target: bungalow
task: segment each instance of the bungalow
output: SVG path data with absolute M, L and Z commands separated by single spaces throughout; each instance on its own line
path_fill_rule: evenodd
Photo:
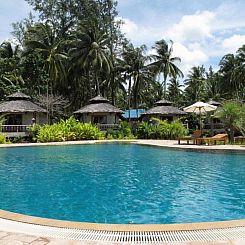
M 7 136 L 11 137 L 22 136 L 28 136 L 28 127 L 34 123 L 43 124 L 47 123 L 47 111 L 34 103 L 30 101 L 31 97 L 21 92 L 17 92 L 8 96 L 7 95 L 8 100 L 0 104 L 0 114 L 3 118 L 2 123 L 0 126 L 1 132 L 4 132 Z
M 109 128 L 114 128 L 118 126 L 119 121 L 122 117 L 122 115 L 123 111 L 114 106 L 109 103 L 109 100 L 99 95 L 89 100 L 89 104 L 74 112 L 74 113 L 81 122 L 90 122 L 97 125 L 101 130 L 105 130 Z
M 154 103 L 157 105 L 141 114 L 141 119 L 144 121 L 148 121 L 149 119 L 154 117 L 159 119 L 161 120 L 165 120 L 172 121 L 186 114 L 185 112 L 180 110 L 176 107 L 172 106 L 172 102 L 171 102 L 164 99 Z

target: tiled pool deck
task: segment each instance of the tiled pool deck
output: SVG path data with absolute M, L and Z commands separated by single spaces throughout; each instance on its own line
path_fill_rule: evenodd
M 24 232 L 20 228 L 18 231 L 17 221 L 23 222 L 22 224 L 28 223 L 45 225 L 46 227 L 50 226 L 76 228 L 80 229 L 103 230 L 103 225 L 80 223 L 80 224 L 72 222 L 56 222 L 55 220 L 41 219 L 10 213 L 0 210 L 0 245 L 24 245 L 28 244 L 37 245 L 73 244 L 73 245 L 82 244 L 121 244 L 117 242 L 95 242 L 70 240 L 66 240 L 58 238 L 52 238 L 49 236 L 41 235 L 30 235 L 34 232 Z M 161 242 L 163 243 L 155 242 L 158 244 L 177 244 L 182 245 L 186 244 L 190 245 L 211 244 L 228 244 L 245 245 L 245 220 L 239 220 L 241 221 L 206 223 L 201 223 L 197 225 L 193 224 L 173 225 L 162 225 L 158 226 L 150 225 L 139 226 L 129 225 L 114 225 L 104 226 L 104 230 L 123 231 L 168 231 L 180 231 L 184 230 L 191 231 L 209 230 L 212 231 L 216 229 L 227 229 L 229 234 L 229 228 L 234 229 L 241 229 L 238 231 L 233 230 L 234 234 L 230 237 L 226 235 L 223 237 L 219 235 L 217 240 L 215 238 L 205 241 L 193 241 L 186 239 L 189 241 Z M 238 151 L 245 154 L 245 145 L 212 145 L 208 146 L 198 145 L 177 144 L 177 141 L 157 140 L 134 140 L 133 142 L 141 144 L 175 148 L 182 149 L 212 150 L 231 151 Z M 84 141 L 80 142 L 74 142 L 39 144 L 27 144 L 5 145 L 0 145 L 0 147 L 26 146 L 49 145 L 78 144 L 88 144 L 108 142 L 113 142 L 111 141 Z M 9 225 L 5 226 L 3 220 L 6 220 L 15 223 L 15 229 L 11 230 Z M 239 233 L 239 235 L 235 236 L 233 235 Z

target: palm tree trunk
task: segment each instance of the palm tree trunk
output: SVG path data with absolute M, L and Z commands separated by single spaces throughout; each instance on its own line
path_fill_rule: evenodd
M 164 99 L 166 99 L 166 95 L 167 85 L 167 77 L 164 77 L 163 85 Z
M 96 71 L 95 73 L 96 87 L 96 91 L 97 95 L 100 95 L 100 89 L 99 84 L 98 75 Z
M 47 123 L 50 124 L 49 115 L 49 86 L 48 81 L 47 79 L 47 83 L 46 96 L 46 103 L 47 117 Z
M 130 111 L 131 105 L 131 75 L 129 78 L 128 94 L 128 102 L 129 114 L 129 118 L 128 118 L 130 123 L 131 119 Z

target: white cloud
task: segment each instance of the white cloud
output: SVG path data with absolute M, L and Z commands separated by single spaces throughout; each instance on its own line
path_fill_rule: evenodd
M 207 8 L 201 11 L 197 11 L 192 14 L 179 16 L 171 22 L 167 21 L 173 17 L 171 17 L 159 12 L 154 12 L 154 17 L 155 21 L 136 21 L 138 20 L 133 21 L 129 19 L 123 19 L 125 23 L 123 30 L 128 38 L 136 45 L 140 45 L 144 43 L 151 47 L 155 41 L 162 39 L 168 40 L 171 39 L 174 43 L 174 56 L 181 57 L 182 61 L 179 65 L 185 74 L 188 72 L 191 67 L 201 65 L 217 67 L 219 61 L 225 54 L 236 52 L 238 48 L 245 44 L 245 25 L 244 18 L 245 0 L 240 0 L 232 1 L 226 0 L 214 8 Z M 149 16 L 145 19 L 151 20 L 152 13 L 149 13 Z M 152 49 L 148 52 L 151 53 Z
M 177 42 L 173 44 L 173 56 L 177 56 L 181 58 L 181 62 L 182 63 L 178 64 L 180 68 L 185 75 L 187 74 L 191 67 L 201 65 L 205 63 L 209 60 L 208 56 L 206 55 L 202 48 L 194 46 L 191 48 L 189 48 L 178 42 Z
M 226 53 L 235 53 L 238 49 L 239 48 L 243 45 L 245 44 L 245 35 L 234 35 L 230 37 L 223 40 L 222 44 L 222 48 L 224 49 Z
M 166 35 L 174 41 L 179 41 L 177 42 L 186 41 L 201 41 L 204 39 L 213 37 L 212 32 L 212 24 L 215 18 L 215 12 L 205 11 L 203 12 L 198 12 L 192 15 L 184 15 L 181 19 L 179 23 L 175 24 L 167 30 Z
M 126 34 L 128 37 L 132 37 L 133 35 L 133 38 L 136 32 L 137 34 L 138 27 L 136 23 L 127 18 L 126 18 L 118 17 L 120 18 L 116 18 L 124 23 L 123 24 L 121 27 L 122 32 Z

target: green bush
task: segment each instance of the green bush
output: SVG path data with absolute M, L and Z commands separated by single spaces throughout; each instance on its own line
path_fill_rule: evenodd
M 8 143 L 7 138 L 6 140 L 6 136 L 1 133 L 0 134 L 0 144 L 4 144 Z
M 58 123 L 56 123 L 52 125 L 45 125 L 40 127 L 37 133 L 36 137 L 38 142 L 57 142 L 66 141 L 81 140 L 102 139 L 103 135 L 99 129 L 95 126 L 90 123 L 81 123 L 76 121 L 74 117 L 72 117 L 66 120 L 62 120 Z
M 118 129 L 108 129 L 105 134 L 105 137 L 108 139 L 134 139 L 135 137 L 132 132 L 132 131 L 131 127 L 129 123 L 125 121 L 121 121 L 118 126 Z
M 144 122 L 140 123 L 138 127 L 137 133 L 137 137 L 143 139 L 175 139 L 179 137 L 183 136 L 187 134 L 187 130 L 180 121 L 177 120 L 170 123 L 158 119 L 154 119 L 154 123 Z

